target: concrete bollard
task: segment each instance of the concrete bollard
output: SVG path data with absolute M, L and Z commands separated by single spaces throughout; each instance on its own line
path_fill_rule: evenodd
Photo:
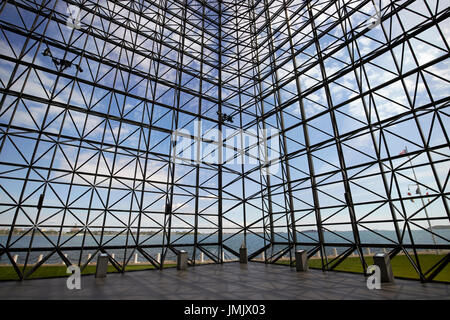
M 108 260 L 108 256 L 109 255 L 101 253 L 103 254 L 98 255 L 98 258 L 96 268 L 95 278 L 105 278 L 107 274 Z
M 317 257 L 320 258 L 321 257 L 320 254 L 320 249 L 317 253 Z
M 19 257 L 17 254 L 13 256 L 13 259 L 16 264 L 18 261 L 18 257 Z
M 390 258 L 388 254 L 378 253 L 376 254 L 375 254 L 373 258 L 374 260 L 374 264 L 378 266 L 380 268 L 381 278 L 381 282 L 393 282 L 394 278 L 390 261 Z
M 177 270 L 186 270 L 187 268 L 187 261 L 188 255 L 187 257 L 187 252 L 183 250 L 182 250 L 178 253 L 177 258 Z
M 40 254 L 37 261 L 38 263 L 42 261 L 43 259 L 43 254 Z
M 200 254 L 200 262 L 203 263 L 204 261 L 204 254 L 202 251 Z
M 308 271 L 308 262 L 307 251 L 305 250 L 299 250 L 295 252 L 296 266 L 296 271 Z
M 161 253 L 158 253 L 157 256 L 157 262 L 160 263 L 161 263 Z
M 240 250 L 240 263 L 246 264 L 247 262 L 247 248 L 245 247 L 241 247 Z
M 338 256 L 337 249 L 338 248 L 333 248 L 333 253 L 336 258 Z
M 370 255 L 371 255 L 371 251 L 370 248 L 367 248 L 367 254 Z
M 223 250 L 222 252 L 222 260 L 224 263 L 225 259 L 225 254 Z
M 138 262 L 138 253 L 135 253 L 134 258 L 134 263 L 137 264 Z

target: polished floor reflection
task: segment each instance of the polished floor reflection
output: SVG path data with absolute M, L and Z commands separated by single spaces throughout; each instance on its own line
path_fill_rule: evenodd
M 291 267 L 275 265 L 267 265 L 260 263 L 241 264 L 237 263 L 227 263 L 222 265 L 207 265 L 189 268 L 185 271 L 179 271 L 173 268 L 162 271 L 146 271 L 128 272 L 124 274 L 110 274 L 104 279 L 96 279 L 92 276 L 83 276 L 81 280 L 81 290 L 68 290 L 66 286 L 66 278 L 42 279 L 19 282 L 13 281 L 3 282 L 0 286 L 0 299 L 181 299 L 207 300 L 214 299 L 224 300 L 231 299 L 340 299 L 450 299 L 450 286 L 438 283 L 432 283 L 422 284 L 417 281 L 412 281 L 397 279 L 394 284 L 383 285 L 381 290 L 367 290 L 365 278 L 360 275 L 336 272 L 323 272 L 316 270 L 311 270 L 306 273 L 298 273 Z

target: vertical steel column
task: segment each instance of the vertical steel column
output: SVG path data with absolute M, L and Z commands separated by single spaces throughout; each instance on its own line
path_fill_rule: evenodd
M 151 184 L 147 182 L 147 170 L 150 160 L 148 151 L 146 151 L 145 154 L 145 160 L 143 178 L 141 192 L 139 213 L 137 230 L 136 243 L 139 249 L 140 245 L 139 244 L 142 224 L 142 220 L 143 212 L 145 207 L 144 202 L 146 190 L 145 189 L 146 184 Z M 156 83 L 152 88 L 151 84 L 151 80 L 147 80 L 145 95 L 146 99 L 149 94 L 152 99 L 156 96 Z M 150 114 L 148 114 L 148 103 L 145 103 L 143 109 L 144 111 L 141 120 L 144 124 L 146 110 L 149 118 L 149 123 L 153 124 L 154 104 L 149 105 L 151 106 Z M 147 138 L 145 151 L 150 149 L 150 140 L 152 136 L 152 130 L 153 129 L 149 128 Z M 155 74 L 158 74 L 159 70 L 159 63 L 158 61 L 155 70 Z M 150 62 L 149 67 L 148 74 L 150 74 L 152 67 L 152 62 Z M 152 52 L 155 51 L 155 42 L 152 42 Z
M 313 198 L 315 215 L 318 235 L 322 266 L 322 271 L 324 271 L 326 262 L 327 260 L 324 244 L 325 243 L 322 226 L 322 220 L 320 210 L 320 205 L 319 198 L 317 190 L 317 183 L 316 181 L 314 164 L 312 154 L 306 115 L 304 104 L 301 98 L 298 100 L 300 111 L 301 117 L 304 122 L 302 126 L 305 143 L 306 153 L 308 164 L 308 168 L 310 176 L 311 184 L 311 189 Z M 295 78 L 297 90 L 299 97 L 302 95 L 302 91 L 300 82 L 297 63 L 296 63 L 294 47 L 292 41 L 292 37 L 290 37 L 291 45 L 291 54 L 294 66 Z M 302 6 L 302 10 L 303 10 L 308 3 L 309 2 L 305 2 Z M 290 28 L 288 28 L 288 29 L 290 33 Z
M 193 134 L 199 139 L 194 141 L 198 147 L 194 150 L 196 151 L 194 162 L 195 162 L 196 170 L 195 202 L 194 235 L 194 243 L 192 260 L 194 266 L 196 262 L 196 252 L 198 245 L 198 234 L 199 196 L 200 172 L 201 155 L 202 133 L 202 129 L 200 119 L 197 128 L 197 132 Z M 204 45 L 205 27 L 204 19 L 205 13 L 205 5 L 202 8 L 202 38 L 201 55 L 201 59 L 203 60 L 204 52 L 203 43 Z M 200 115 L 202 112 L 202 103 L 203 99 L 199 98 L 198 114 Z M 203 81 L 200 77 L 199 84 L 199 92 L 202 93 L 203 85 Z M 200 76 L 204 75 L 203 74 L 203 62 L 200 65 Z
M 290 213 L 286 213 L 286 217 L 288 238 L 289 246 L 294 246 L 294 251 L 296 250 L 297 242 L 297 238 L 295 226 L 295 216 L 294 212 L 290 173 L 289 166 L 289 162 L 286 156 L 288 152 L 286 148 L 287 141 L 284 133 L 285 131 L 283 112 L 280 110 L 276 110 L 277 120 L 279 123 L 281 131 L 281 135 L 283 150 L 283 155 L 281 155 L 281 150 L 279 159 L 282 172 L 282 176 L 285 180 L 287 187 L 283 186 L 283 190 L 287 188 L 287 198 L 285 190 L 285 205 L 288 204 L 288 208 L 284 209 Z M 277 100 L 281 105 L 281 95 L 278 87 L 280 82 L 276 63 L 277 61 L 275 51 L 275 47 L 273 43 L 273 33 L 271 25 L 271 18 L 269 14 L 269 4 L 267 0 L 264 0 L 265 10 L 265 15 L 267 24 L 269 51 L 271 55 L 273 72 L 275 83 Z M 289 250 L 290 259 L 292 262 L 292 250 Z M 292 237 L 290 234 L 290 229 L 292 229 Z M 286 171 L 284 174 L 283 167 Z M 275 109 L 280 105 L 276 105 Z M 289 223 L 289 216 L 291 221 Z M 292 238 L 292 244 L 291 241 L 291 236 Z
M 269 222 L 270 234 L 270 243 L 273 252 L 273 245 L 275 241 L 272 201 L 271 182 L 268 164 L 261 165 L 260 156 L 260 146 L 259 142 L 261 133 L 263 141 L 267 141 L 266 125 L 265 118 L 261 117 L 261 121 L 257 121 L 256 123 L 258 139 L 258 160 L 261 172 L 265 170 L 265 174 L 260 174 L 260 181 L 261 199 L 264 208 L 264 199 L 265 195 L 262 193 L 265 188 L 267 191 L 267 201 Z M 261 74 L 260 63 L 258 51 L 256 20 L 254 9 L 255 5 L 253 0 L 251 0 L 251 8 L 249 11 L 250 18 L 248 19 L 253 22 L 249 26 L 254 28 L 249 32 L 253 32 L 251 44 L 252 45 L 253 57 L 256 62 L 254 65 L 254 69 L 256 69 L 256 75 L 255 77 L 258 83 L 259 91 L 258 95 L 255 94 L 254 100 L 256 105 L 260 102 L 260 112 L 262 117 L 265 114 L 264 103 L 262 96 L 263 89 L 261 81 L 259 78 Z M 265 158 L 266 160 L 268 157 L 264 148 Z M 262 133 L 261 131 L 259 123 L 262 125 Z M 263 185 L 263 181 L 265 178 L 265 185 Z
M 222 122 L 219 115 L 223 114 L 222 113 L 222 48 L 222 7 L 223 5 L 222 0 L 218 0 L 219 4 L 219 22 L 218 31 L 219 37 L 218 41 L 219 45 L 219 53 L 218 57 L 219 61 L 219 77 L 218 86 L 219 84 L 218 93 L 218 125 L 220 137 L 217 138 L 219 143 L 218 148 L 218 196 L 219 200 L 218 205 L 218 225 L 219 229 L 218 234 L 218 240 L 219 244 L 218 253 L 218 260 L 223 263 L 222 255 L 223 249 L 223 202 L 222 198 L 223 198 L 222 186 L 223 188 L 222 177 L 223 149 L 223 141 L 222 126 Z
M 345 161 L 341 143 L 339 130 L 337 124 L 337 120 L 334 112 L 333 103 L 330 90 L 328 83 L 325 82 L 324 88 L 331 121 L 333 129 L 333 133 L 339 161 L 341 174 L 345 192 L 344 196 L 347 207 L 348 207 L 352 230 L 355 243 L 363 268 L 364 274 L 366 274 L 366 265 L 360 239 L 356 216 L 354 210 L 350 185 Z M 314 41 L 321 72 L 322 80 L 326 82 L 327 76 L 324 61 L 320 45 L 318 39 L 317 29 L 316 27 L 314 15 L 313 15 L 310 3 L 308 1 L 307 6 L 307 10 L 310 18 Z
M 173 198 L 175 168 L 176 150 L 176 142 L 171 141 L 169 152 L 170 156 L 168 164 L 168 174 L 166 184 L 166 191 L 165 212 L 164 219 L 163 240 L 160 264 L 160 269 L 163 270 L 166 256 L 170 245 L 172 229 L 172 220 Z M 172 109 L 172 114 L 173 116 L 171 124 L 171 131 L 172 133 L 177 130 L 178 124 L 178 111 Z M 169 2 L 168 0 L 164 0 L 164 12 L 163 25 L 161 35 L 162 38 L 166 27 L 165 22 L 168 10 Z M 179 105 L 179 90 L 175 88 L 176 94 L 174 97 L 174 103 Z M 179 63 L 178 59 L 180 59 L 181 52 L 178 52 L 177 69 L 179 72 Z M 161 43 L 159 55 L 161 58 L 162 45 Z M 181 84 L 181 79 L 177 78 L 177 79 Z M 181 76 L 177 72 L 177 77 Z M 184 42 L 184 35 L 183 40 Z
M 245 184 L 245 178 L 244 153 L 244 149 L 243 130 L 241 129 L 239 132 L 239 136 L 240 148 L 238 148 L 238 152 L 241 152 L 240 158 L 241 160 L 241 175 L 242 197 L 243 221 L 244 231 L 244 242 L 247 247 L 247 216 L 246 207 Z M 238 88 L 239 113 L 239 118 L 240 128 L 242 128 L 242 108 L 241 87 L 241 74 L 240 53 L 239 49 L 240 49 L 239 41 L 237 41 L 236 46 L 237 57 L 236 62 L 238 67 L 237 78 Z M 238 10 L 237 6 L 234 7 L 235 23 L 235 29 L 236 39 L 240 38 L 239 37 L 238 26 Z

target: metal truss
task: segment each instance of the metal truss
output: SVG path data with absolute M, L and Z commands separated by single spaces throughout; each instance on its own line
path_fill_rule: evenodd
M 431 281 L 449 269 L 449 208 L 450 144 L 447 130 L 449 126 L 450 12 L 447 1 L 323 0 L 248 0 L 244 1 L 164 0 L 153 1 L 71 0 L 4 0 L 0 2 L 0 216 L 0 262 L 13 266 L 19 279 L 28 279 L 42 264 L 59 262 L 87 267 L 100 251 L 109 255 L 111 264 L 120 272 L 127 271 L 137 253 L 145 262 L 161 270 L 181 250 L 188 250 L 190 265 L 198 265 L 205 255 L 211 264 L 234 260 L 243 241 L 250 249 L 249 260 L 275 264 L 283 258 L 294 264 L 294 249 L 306 249 L 310 258 L 318 254 L 323 271 L 336 269 L 343 261 L 356 253 L 366 276 L 367 262 L 366 250 L 388 250 L 391 258 L 404 253 L 421 281 Z M 424 250 L 438 250 L 440 258 L 430 267 L 421 261 Z M 280 148 L 263 148 L 258 142 L 245 145 L 246 131 Z M 197 161 L 174 161 L 193 147 Z M 189 140 L 188 148 L 181 147 L 173 135 L 179 136 Z M 205 160 L 211 153 L 219 157 L 217 163 Z M 330 248 L 338 248 L 338 254 L 331 258 Z M 271 153 L 270 167 L 265 159 Z M 221 136 L 210 136 L 217 129 Z

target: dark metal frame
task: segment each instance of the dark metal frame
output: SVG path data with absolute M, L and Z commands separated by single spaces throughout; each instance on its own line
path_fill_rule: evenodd
M 294 264 L 293 249 L 307 248 L 309 257 L 319 253 L 323 270 L 333 270 L 356 250 L 366 276 L 367 264 L 363 248 L 389 248 L 391 258 L 404 252 L 422 282 L 431 281 L 449 266 L 449 253 L 426 271 L 420 260 L 420 249 L 450 250 L 450 240 L 432 232 L 442 242 L 436 245 L 416 242 L 411 227 L 426 230 L 421 224 L 432 220 L 449 226 L 449 174 L 437 169 L 450 161 L 448 132 L 450 95 L 438 96 L 430 79 L 437 79 L 448 86 L 449 82 L 434 70 L 449 60 L 450 49 L 441 26 L 450 20 L 450 10 L 438 0 L 433 5 L 418 0 L 394 1 L 382 8 L 379 0 L 339 1 L 257 0 L 240 1 L 166 0 L 151 1 L 43 0 L 5 0 L 0 3 L 0 39 L 11 47 L 0 50 L 0 66 L 11 66 L 10 75 L 0 81 L 0 216 L 14 211 L 11 222 L 0 225 L 10 229 L 6 243 L 0 243 L 0 258 L 4 255 L 22 280 L 28 277 L 55 254 L 67 265 L 75 263 L 85 268 L 98 252 L 109 254 L 112 265 L 123 273 L 137 251 L 154 266 L 162 270 L 168 255 L 186 247 L 192 248 L 189 264 L 196 265 L 200 251 L 214 263 L 224 263 L 223 256 L 239 258 L 238 248 L 228 242 L 242 233 L 244 243 L 250 235 L 261 239 L 261 247 L 248 255 L 253 262 L 264 252 L 266 263 L 275 263 L 285 256 Z M 223 149 L 235 151 L 223 164 L 174 162 L 180 152 L 169 136 L 178 129 L 190 128 L 197 119 L 222 132 L 228 129 L 256 130 L 260 138 L 271 127 L 281 134 L 264 139 L 280 139 L 280 156 L 272 162 L 280 164 L 280 173 L 264 176 L 268 164 L 258 157 L 258 165 L 248 166 L 243 161 L 259 145 L 232 147 L 235 134 L 217 140 L 219 159 L 224 158 Z M 404 94 L 406 101 L 402 112 L 384 116 L 380 99 L 399 104 L 382 91 L 397 83 L 405 92 L 411 92 L 411 76 L 415 78 L 411 94 Z M 381 243 L 361 242 L 360 232 L 366 229 L 383 238 L 373 227 L 378 223 L 392 223 L 397 238 Z M 43 47 L 59 52 L 58 57 L 83 68 L 58 69 L 40 58 Z M 423 198 L 441 211 L 432 217 L 418 217 L 423 207 L 412 212 L 406 202 Z M 65 5 L 81 7 L 81 29 L 67 31 Z M 67 223 L 67 218 L 79 220 L 82 245 L 68 245 L 61 235 L 79 224 Z M 325 232 L 344 225 L 351 229 L 353 239 L 331 242 L 326 240 Z M 366 12 L 377 4 L 382 18 L 376 36 L 364 21 L 371 18 Z M 417 42 L 440 51 L 440 56 L 423 63 L 418 57 Z M 429 189 L 429 194 L 404 197 L 403 179 Z M 417 181 L 408 176 L 411 167 L 427 171 L 433 183 Z M 126 237 L 126 244 L 116 245 L 105 237 L 111 229 Z M 405 137 L 394 128 L 406 124 L 418 132 L 416 139 Z M 366 136 L 374 151 L 370 153 L 356 146 L 355 139 Z M 389 141 L 389 136 L 399 140 L 413 150 L 402 154 Z M 382 77 L 390 73 L 390 79 L 374 84 L 369 69 L 376 67 Z M 29 246 L 16 247 L 17 228 L 23 228 L 20 238 L 30 235 Z M 353 94 L 337 103 L 332 88 L 338 87 Z M 422 18 L 412 27 L 401 21 L 406 12 Z M 380 191 L 363 186 L 364 179 L 380 178 Z M 194 133 L 192 145 L 208 143 L 205 131 Z M 350 104 L 359 102 L 364 116 L 359 118 L 347 110 Z M 149 244 L 148 230 L 162 235 L 162 244 Z M 33 239 L 39 234 L 52 243 L 51 247 L 36 246 Z M 46 234 L 46 227 L 59 229 L 56 244 Z M 30 259 L 32 252 L 46 252 L 42 260 L 34 265 Z M 439 40 L 440 46 L 422 37 L 430 29 Z M 327 256 L 327 247 L 343 248 L 335 259 Z M 393 70 L 376 61 L 390 54 Z M 376 219 L 382 206 L 388 207 L 390 218 Z M 366 160 L 352 162 L 345 152 L 350 150 Z M 57 204 L 37 199 L 47 193 L 53 193 Z M 23 265 L 14 262 L 13 253 L 26 253 Z M 344 117 L 358 127 L 349 131 L 342 123 Z M 356 186 L 375 201 L 354 195 Z M 378 48 L 364 53 L 362 40 Z M 110 254 L 113 249 L 125 250 L 118 260 Z M 320 153 L 331 149 L 337 163 Z M 316 125 L 320 120 L 331 124 L 329 131 Z M 337 185 L 343 192 L 331 194 L 326 189 Z M 352 78 L 354 89 L 342 83 L 346 76 Z M 68 259 L 64 252 L 78 252 L 78 259 Z M 234 123 L 221 120 L 222 113 L 235 118 Z M 438 144 L 431 139 L 436 130 L 442 134 Z M 193 243 L 180 241 L 192 231 Z M 110 217 L 121 221 L 122 226 L 110 225 Z M 35 119 L 36 105 L 46 111 Z M 94 159 L 94 171 L 82 169 Z M 333 169 L 317 170 L 318 161 Z M 341 66 L 330 73 L 331 61 Z M 334 205 L 322 200 L 324 195 L 333 199 Z M 311 103 L 315 100 L 317 110 L 311 115 Z M 364 215 L 360 214 L 368 205 L 374 208 Z M 86 239 L 93 239 L 98 245 L 86 245 Z M 201 240 L 202 230 L 213 232 Z M 243 160 L 237 168 L 231 164 L 237 159 Z M 51 217 L 61 219 L 57 224 L 49 223 Z M 85 206 L 76 202 L 87 195 Z M 209 227 L 202 227 L 200 219 L 207 220 Z M 404 71 L 407 58 L 413 66 Z M 335 216 L 343 216 L 341 221 L 330 222 Z M 22 185 L 17 195 L 14 182 Z M 153 254 L 158 247 L 161 261 Z M 305 79 L 315 83 L 305 88 Z M 27 118 L 27 126 L 20 122 L 21 117 Z M 91 231 L 100 231 L 99 240 Z M 16 159 L 8 158 L 12 149 Z M 12 24 L 10 15 L 19 18 Z M 422 125 L 431 117 L 430 126 Z M 297 166 L 304 158 L 306 166 Z M 59 162 L 66 158 L 66 168 Z

